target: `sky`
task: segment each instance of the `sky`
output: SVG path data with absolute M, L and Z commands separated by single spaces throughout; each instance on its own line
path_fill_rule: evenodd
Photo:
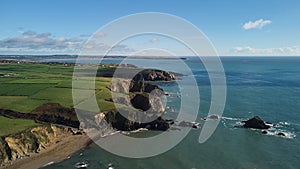
M 136 13 L 147 12 L 160 12 L 175 15 L 184 19 L 193 24 L 205 34 L 214 46 L 220 56 L 300 56 L 300 1 L 296 0 L 208 0 L 181 1 L 177 0 L 153 0 L 149 1 L 125 0 L 25 0 L 2 0 L 0 3 L 0 54 L 24 54 L 29 55 L 34 54 L 76 54 L 80 51 L 83 44 L 99 29 L 112 21 L 124 16 Z M 143 38 L 136 38 L 140 45 L 132 43 L 133 39 L 126 44 L 120 45 L 114 49 L 119 50 L 138 51 L 143 44 L 155 44 L 154 47 L 165 46 L 169 45 L 167 40 L 159 36 L 150 36 L 148 35 Z M 190 55 L 181 51 L 177 51 L 182 55 Z M 177 49 L 176 45 L 172 48 Z M 105 35 L 104 31 L 101 35 Z

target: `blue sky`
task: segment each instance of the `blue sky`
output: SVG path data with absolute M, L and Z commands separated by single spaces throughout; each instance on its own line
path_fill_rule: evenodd
M 0 54 L 72 54 L 78 52 L 80 46 L 87 38 L 104 25 L 120 17 L 131 14 L 141 12 L 159 12 L 168 13 L 179 16 L 191 22 L 204 32 L 214 45 L 220 55 L 300 55 L 300 1 L 294 0 L 226 0 L 189 1 L 165 0 L 159 1 L 155 0 L 147 1 L 122 1 L 112 0 L 108 1 L 92 0 L 53 0 L 49 1 L 45 0 L 2 0 L 0 6 Z M 43 42 L 35 39 L 41 38 Z

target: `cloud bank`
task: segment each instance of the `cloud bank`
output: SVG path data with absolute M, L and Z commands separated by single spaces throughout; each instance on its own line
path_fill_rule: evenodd
M 243 25 L 243 29 L 247 30 L 252 29 L 261 29 L 265 26 L 272 23 L 272 21 L 270 20 L 266 20 L 261 19 L 254 21 L 250 21 L 246 23 Z
M 38 50 L 47 51 L 68 51 L 73 50 L 79 47 L 82 42 L 82 40 L 77 38 L 53 37 L 51 33 L 48 32 L 44 33 L 39 33 L 32 31 L 25 31 L 27 32 L 23 32 L 21 35 L 14 37 L 8 38 L 1 40 L 0 41 L 0 47 L 3 51 L 4 49 L 9 50 L 35 50 L 40 51 Z
M 232 49 L 231 53 L 234 55 L 238 55 L 255 56 L 300 56 L 300 46 L 285 47 L 273 48 L 255 48 L 248 46 L 244 47 L 236 47 Z
M 51 33 L 47 32 L 43 33 L 38 33 L 34 31 L 26 31 L 15 37 L 11 37 L 4 39 L 0 39 L 0 52 L 3 54 L 78 54 L 82 49 L 84 43 L 88 35 L 80 35 L 77 39 L 77 37 L 70 38 L 62 37 L 54 37 Z M 134 51 L 134 50 L 123 44 L 119 44 L 111 47 L 103 43 L 94 43 L 90 41 L 88 44 L 85 44 L 84 49 L 95 52 L 92 54 L 96 54 L 100 51 L 104 51 L 110 49 L 112 54 L 116 54 Z M 106 36 L 106 34 L 102 32 L 93 35 L 97 38 L 100 38 Z

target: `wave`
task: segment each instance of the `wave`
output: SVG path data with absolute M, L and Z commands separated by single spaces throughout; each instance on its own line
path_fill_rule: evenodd
M 226 117 L 223 116 L 221 119 L 227 120 L 238 121 L 244 121 L 245 119 L 240 118 Z
M 296 134 L 292 132 L 280 129 L 272 128 L 268 130 L 267 130 L 265 134 L 268 135 L 280 137 L 291 139 L 295 138 L 296 136 Z
M 48 163 L 47 163 L 44 165 L 42 166 L 45 167 L 51 165 L 55 163 L 56 162 L 52 161 Z
M 133 133 L 137 133 L 145 131 L 148 131 L 148 129 L 144 128 L 139 128 L 139 129 L 131 131 L 121 131 L 121 134 L 125 135 L 129 135 Z
M 86 162 L 84 160 L 83 162 L 79 162 L 74 165 L 74 167 L 79 169 L 80 168 L 86 168 L 90 165 Z
M 116 134 L 121 132 L 119 131 L 111 131 L 113 132 L 109 132 L 100 136 L 103 138 L 109 136 L 115 135 Z

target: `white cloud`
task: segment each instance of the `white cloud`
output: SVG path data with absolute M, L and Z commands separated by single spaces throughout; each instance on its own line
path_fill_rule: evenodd
M 247 30 L 252 29 L 260 29 L 267 25 L 272 23 L 272 21 L 270 20 L 266 20 L 261 19 L 254 21 L 250 21 L 246 23 L 243 25 L 243 29 Z
M 300 56 L 300 46 L 283 47 L 275 48 L 255 48 L 248 46 L 244 47 L 236 47 L 232 49 L 230 53 L 233 55 L 240 55 L 257 56 Z
M 10 51 L 14 50 L 19 51 L 30 51 L 34 50 L 39 51 L 57 51 L 74 50 L 79 48 L 82 42 L 82 40 L 77 38 L 53 37 L 51 33 L 48 32 L 44 33 L 37 33 L 33 31 L 25 31 L 27 32 L 23 32 L 21 35 L 14 37 L 8 38 L 0 40 L 0 48 L 2 51 L 5 50 Z

